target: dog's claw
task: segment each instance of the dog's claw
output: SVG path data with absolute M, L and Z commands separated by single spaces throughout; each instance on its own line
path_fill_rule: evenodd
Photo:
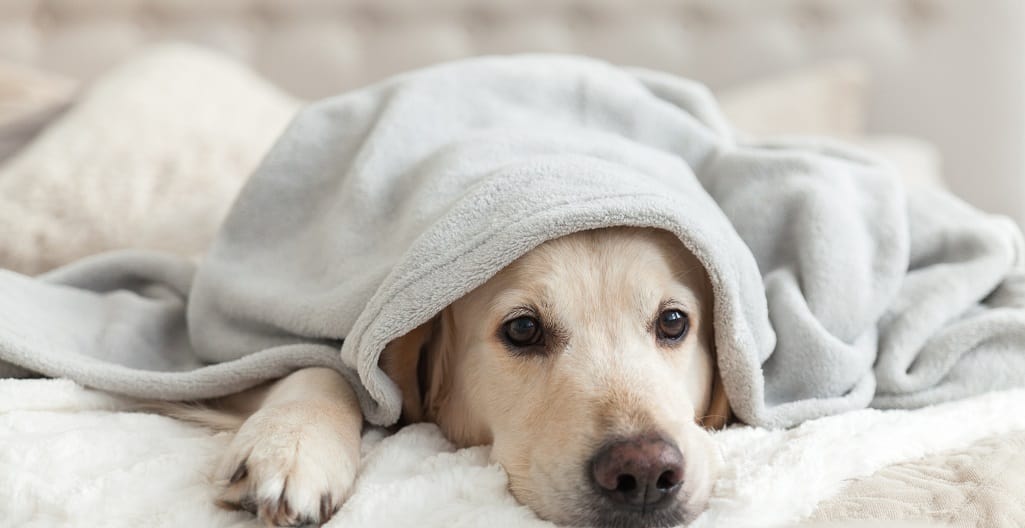
M 331 493 L 322 493 L 314 511 L 297 511 L 287 497 L 288 491 L 287 483 L 281 490 L 279 496 L 275 499 L 260 499 L 250 491 L 246 491 L 247 484 L 245 471 L 237 470 L 233 476 L 232 484 L 228 487 L 217 501 L 218 505 L 225 509 L 246 511 L 255 515 L 269 526 L 318 526 L 328 521 L 337 511 L 339 506 L 335 505 Z
M 301 522 L 300 520 L 292 517 L 287 499 L 285 497 L 285 488 L 283 488 L 280 495 L 277 500 L 263 501 L 260 509 L 259 516 L 262 519 L 270 526 L 298 526 Z
M 321 495 L 320 504 L 320 518 L 326 522 L 326 521 L 332 517 L 336 510 L 332 503 L 331 497 L 329 493 L 325 493 Z

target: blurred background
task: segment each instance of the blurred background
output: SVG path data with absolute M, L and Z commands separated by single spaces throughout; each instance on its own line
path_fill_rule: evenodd
M 755 136 L 783 134 L 826 134 L 859 144 L 898 164 L 908 180 L 946 186 L 975 205 L 1025 222 L 1025 2 L 1011 0 L 393 0 L 20 0 L 0 2 L 0 118 L 18 122 L 21 135 L 0 131 L 8 155 L 17 150 L 53 116 L 117 64 L 161 41 L 188 42 L 250 68 L 299 103 L 355 88 L 403 70 L 472 55 L 524 52 L 559 52 L 587 54 L 617 63 L 665 70 L 705 82 L 715 91 L 736 127 Z M 33 108 L 33 123 L 25 125 L 28 107 Z M 202 79 L 179 78 L 180 82 L 203 83 Z

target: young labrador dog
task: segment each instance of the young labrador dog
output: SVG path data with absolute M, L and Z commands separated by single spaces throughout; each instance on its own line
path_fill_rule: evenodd
M 712 320 L 712 292 L 704 269 L 676 237 L 665 231 L 639 228 L 609 228 L 577 233 L 542 244 L 442 311 L 431 321 L 389 344 L 381 356 L 381 366 L 403 391 L 403 423 L 434 422 L 458 447 L 493 443 L 492 458 L 507 471 L 511 493 L 540 516 L 559 524 L 628 527 L 673 526 L 690 520 L 703 509 L 717 473 L 719 458 L 705 429 L 722 427 L 730 410 L 715 365 Z M 269 524 L 288 525 L 325 523 L 347 498 L 357 474 L 363 421 L 356 395 L 343 377 L 331 369 L 311 368 L 194 410 L 179 408 L 170 414 L 237 432 L 219 467 L 225 485 L 220 504 L 253 512 Z

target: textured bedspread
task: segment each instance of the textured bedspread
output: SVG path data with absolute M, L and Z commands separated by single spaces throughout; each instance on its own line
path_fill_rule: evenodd
M 819 520 L 929 520 L 946 525 L 961 527 L 1011 528 L 1025 526 L 1025 432 L 1017 431 L 981 440 L 967 448 L 943 452 L 916 460 L 889 466 L 868 477 L 854 480 L 838 495 L 820 504 L 812 519 Z

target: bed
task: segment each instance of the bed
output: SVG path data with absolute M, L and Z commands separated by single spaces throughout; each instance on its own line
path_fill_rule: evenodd
M 90 253 L 120 247 L 148 247 L 192 255 L 200 253 L 244 178 L 303 100 L 355 87 L 407 68 L 470 54 L 521 51 L 586 52 L 618 62 L 665 69 L 703 80 L 715 89 L 735 126 L 755 134 L 822 133 L 855 142 L 900 166 L 914 185 L 946 185 L 980 207 L 1025 221 L 1025 178 L 1021 177 L 1022 64 L 1013 43 L 1022 23 L 1023 6 L 1011 1 L 789 2 L 646 2 L 474 3 L 448 0 L 429 10 L 414 2 L 305 2 L 287 7 L 277 2 L 26 2 L 4 7 L 0 20 L 0 154 L 0 262 L 21 272 L 38 273 Z M 864 411 L 818 420 L 784 432 L 735 426 L 715 436 L 729 470 L 717 487 L 710 509 L 694 526 L 822 526 L 837 522 L 909 520 L 939 526 L 1025 526 L 1024 392 L 1009 391 L 916 411 Z M 215 509 L 209 471 L 228 438 L 157 416 L 128 412 L 133 403 L 58 380 L 0 380 L 0 519 L 18 526 L 254 526 L 249 516 Z M 488 462 L 488 447 L 455 450 L 432 426 L 416 426 L 390 436 L 376 428 L 365 432 L 363 471 L 354 496 L 331 525 L 546 525 L 509 497 L 503 472 Z M 202 46 L 143 46 L 170 38 Z M 184 109 L 204 119 L 175 119 Z

